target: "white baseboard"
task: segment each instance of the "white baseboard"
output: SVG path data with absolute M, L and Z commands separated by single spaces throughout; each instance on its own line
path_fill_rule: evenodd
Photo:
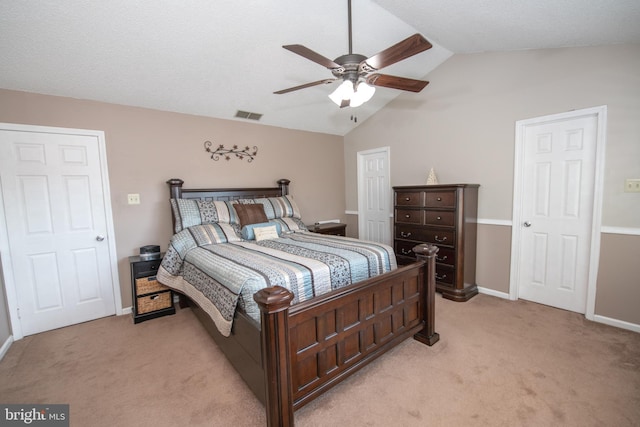
M 593 321 L 624 329 L 639 333 L 640 333 L 640 325 L 607 317 L 600 315 L 594 315 Z
M 131 307 L 126 307 L 122 309 L 122 315 L 128 315 L 132 314 L 132 307 L 130 306 Z
M 2 360 L 8 351 L 13 342 L 13 337 L 14 336 L 10 335 L 0 348 L 0 361 Z
M 478 286 L 478 289 L 479 293 L 488 295 L 498 297 L 498 298 L 509 299 L 509 293 L 498 291 L 488 288 L 486 288 Z

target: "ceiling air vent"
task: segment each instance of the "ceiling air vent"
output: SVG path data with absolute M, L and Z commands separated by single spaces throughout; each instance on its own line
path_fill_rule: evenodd
M 238 110 L 236 113 L 235 117 L 245 119 L 259 121 L 262 116 L 262 114 L 255 113 L 244 111 Z

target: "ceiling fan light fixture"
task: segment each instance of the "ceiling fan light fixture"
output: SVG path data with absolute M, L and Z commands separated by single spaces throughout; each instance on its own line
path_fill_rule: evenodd
M 353 98 L 354 92 L 354 87 L 353 83 L 349 80 L 344 80 L 337 89 L 330 94 L 329 97 L 336 105 L 341 106 L 344 100 L 349 100 Z
M 352 107 L 357 107 L 361 105 L 370 100 L 373 96 L 375 92 L 375 87 L 370 85 L 363 81 L 358 83 L 358 84 L 355 92 L 351 98 L 350 105 Z
M 341 107 L 344 105 L 344 101 L 348 101 L 348 106 L 352 107 L 356 107 L 360 106 L 372 98 L 375 92 L 375 87 L 372 86 L 363 81 L 357 83 L 355 90 L 353 82 L 350 80 L 345 80 L 334 92 L 329 95 L 329 98 L 337 105 Z

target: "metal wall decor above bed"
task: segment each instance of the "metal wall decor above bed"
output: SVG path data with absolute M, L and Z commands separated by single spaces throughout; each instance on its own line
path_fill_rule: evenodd
M 222 143 L 213 149 L 214 143 L 210 141 L 205 141 L 204 144 L 205 151 L 210 154 L 210 158 L 215 161 L 218 161 L 221 157 L 228 161 L 234 156 L 239 159 L 242 160 L 246 159 L 248 162 L 252 162 L 257 154 L 258 150 L 257 146 L 253 146 L 253 148 L 246 146 L 241 149 L 238 145 L 234 145 L 230 148 L 226 148 Z

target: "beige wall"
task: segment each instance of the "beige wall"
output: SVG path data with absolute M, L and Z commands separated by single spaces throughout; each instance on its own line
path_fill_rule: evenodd
M 637 259 L 637 255 L 640 254 L 640 237 L 613 233 L 603 233 L 601 241 L 601 250 L 595 313 L 605 317 L 615 319 L 621 319 L 636 325 L 640 325 L 640 264 Z
M 0 90 L 0 122 L 98 130 L 105 131 L 118 266 L 123 307 L 131 306 L 131 296 L 128 257 L 137 254 L 140 246 L 159 243 L 164 251 L 171 236 L 171 220 L 166 179 L 183 178 L 186 187 L 210 187 L 275 186 L 278 178 L 287 178 L 291 180 L 290 190 L 297 202 L 307 224 L 323 219 L 344 218 L 345 205 L 344 180 L 343 138 L 325 134 L 297 131 L 232 120 L 224 120 L 65 98 Z M 217 144 L 258 147 L 258 155 L 252 163 L 236 159 L 212 161 L 204 150 L 203 144 L 208 139 Z M 127 193 L 140 193 L 141 205 L 127 205 Z
M 478 227 L 476 265 L 476 280 L 478 285 L 509 295 L 510 273 L 511 233 L 511 227 L 483 224 L 479 224 Z
M 511 226 L 500 225 L 511 221 L 512 209 L 515 121 L 578 109 L 607 105 L 608 116 L 602 226 L 627 229 L 632 235 L 626 237 L 636 246 L 640 240 L 640 193 L 623 193 L 624 178 L 640 178 L 640 45 L 612 46 L 455 55 L 427 76 L 431 83 L 422 93 L 402 95 L 345 137 L 345 172 L 346 206 L 349 211 L 357 211 L 356 156 L 358 151 L 389 145 L 391 154 L 391 185 L 425 184 L 429 168 L 434 167 L 441 183 L 480 183 L 477 281 L 479 286 L 500 292 L 509 292 Z M 612 251 L 601 257 L 600 269 L 606 271 L 619 267 L 616 277 L 626 282 L 618 285 L 598 276 L 596 314 L 639 324 L 640 279 L 632 265 L 613 264 L 630 244 L 621 247 L 611 243 L 610 235 L 603 235 L 602 251 Z M 635 302 L 636 311 L 629 310 L 630 300 Z

